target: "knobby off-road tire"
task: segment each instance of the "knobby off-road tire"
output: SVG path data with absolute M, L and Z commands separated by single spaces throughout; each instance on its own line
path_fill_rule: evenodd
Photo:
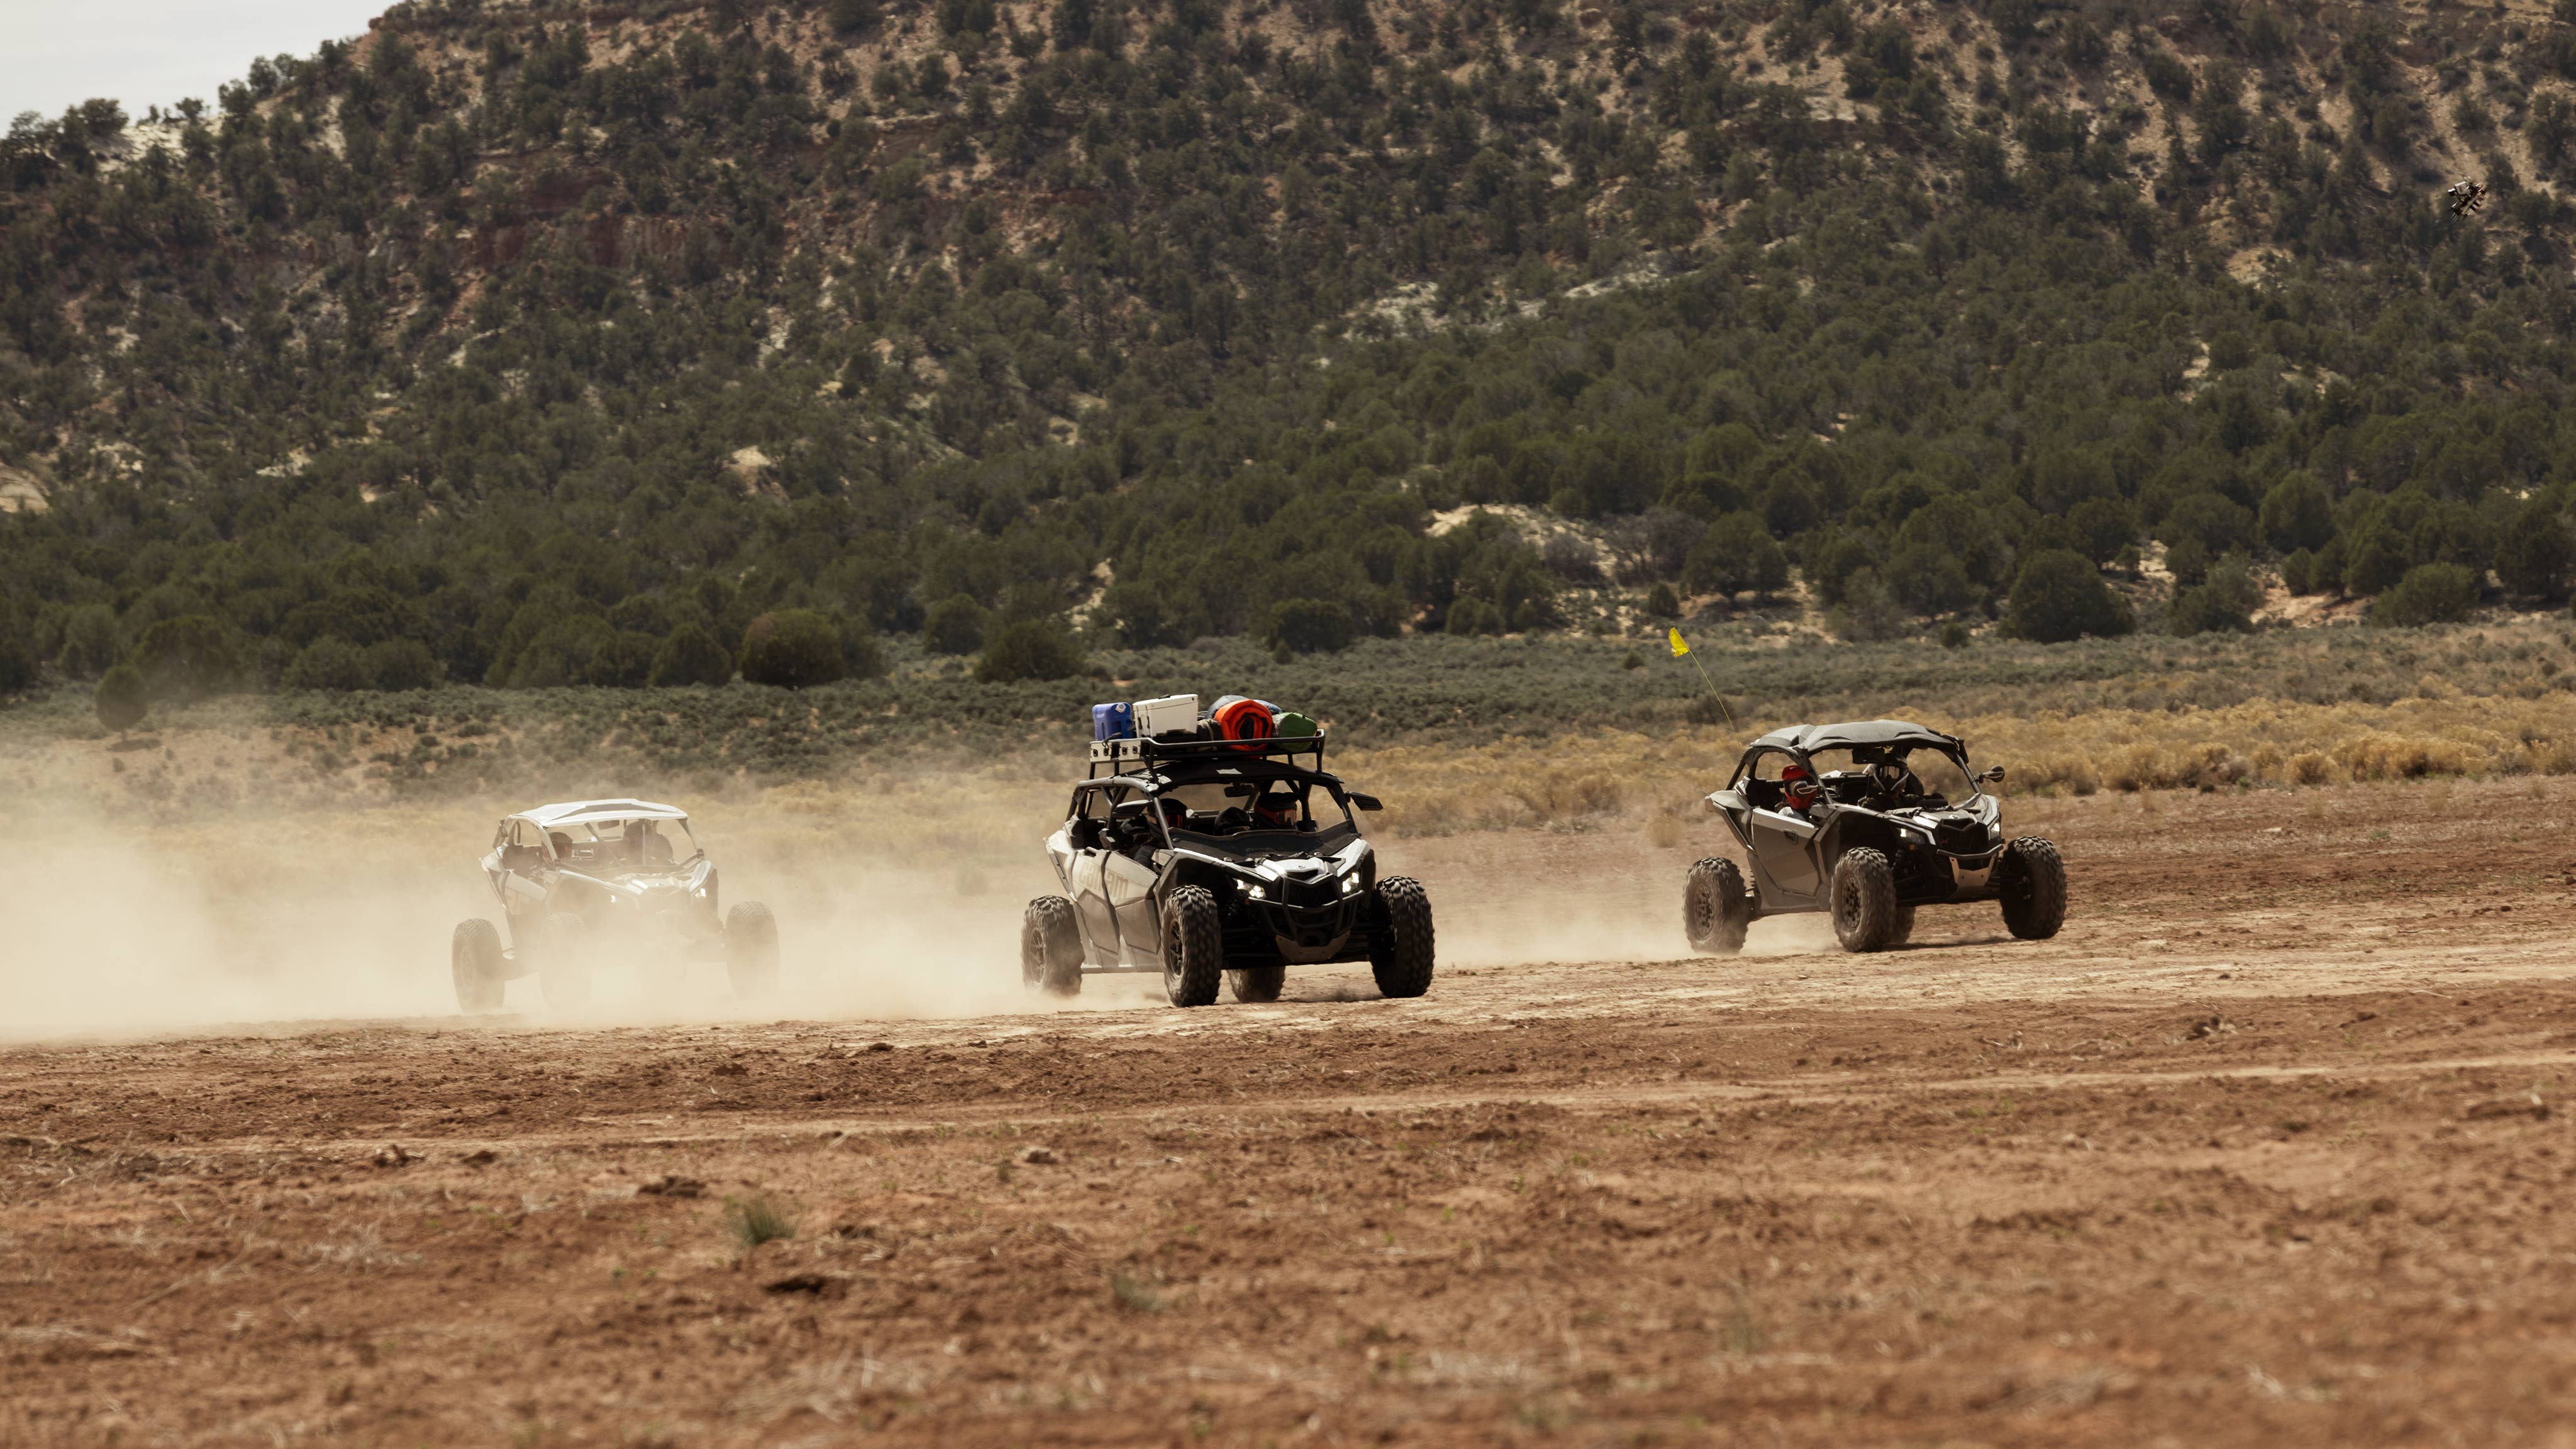
M 1686 937 L 1692 949 L 1702 954 L 1731 955 L 1741 951 L 1751 919 L 1751 903 L 1745 891 L 1742 874 L 1732 860 L 1707 858 L 1694 863 L 1686 882 L 1684 910 Z
M 1080 992 L 1082 951 L 1077 920 L 1070 900 L 1060 896 L 1045 896 L 1031 900 L 1025 908 L 1021 936 L 1021 959 L 1024 987 L 1064 998 Z
M 468 1013 L 498 1009 L 503 1005 L 506 983 L 502 943 L 497 928 L 488 920 L 477 918 L 461 922 L 453 931 L 451 947 L 452 978 L 460 1010 Z
M 1413 878 L 1394 876 L 1381 879 L 1375 887 L 1376 906 L 1371 923 L 1370 962 L 1375 980 L 1384 998 L 1418 998 L 1427 992 L 1434 974 L 1435 946 L 1433 914 L 1426 890 Z
M 1858 847 L 1845 852 L 1836 863 L 1829 886 L 1830 914 L 1837 938 L 1846 951 L 1856 953 L 1879 951 L 1890 943 L 1898 912 L 1891 866 L 1885 854 L 1874 848 Z
M 2061 929 L 2067 909 L 2067 887 L 2063 861 L 2053 843 L 2043 837 L 2020 837 L 2008 843 L 2002 865 L 2005 869 L 1999 892 L 2004 922 L 2013 937 L 2029 940 L 2051 939 Z
M 1254 1004 L 1275 1002 L 1283 991 L 1286 969 L 1284 965 L 1227 970 L 1224 975 L 1228 990 L 1237 1003 Z
M 578 1010 L 590 1003 L 592 988 L 592 969 L 585 922 L 577 913 L 557 912 L 547 915 L 535 941 L 537 973 L 546 1002 L 556 1010 Z
M 1916 922 L 1916 907 L 1902 906 L 1896 909 L 1894 922 L 1885 945 L 1889 947 L 1904 945 L 1909 941 Z
M 725 935 L 728 952 L 728 972 L 734 995 L 742 1000 L 763 997 L 775 992 L 779 977 L 779 953 L 776 921 L 770 909 L 759 902 L 740 902 L 728 912 Z
M 1164 982 L 1170 1003 L 1179 1007 L 1202 1007 L 1214 1003 L 1223 969 L 1221 924 L 1215 899 L 1205 888 L 1180 885 L 1167 895 L 1161 914 L 1161 938 Z

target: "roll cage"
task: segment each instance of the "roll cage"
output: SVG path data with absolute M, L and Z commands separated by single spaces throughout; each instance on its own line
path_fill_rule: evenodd
M 1839 806 L 1869 809 L 1964 807 L 1983 795 L 1978 784 L 1997 775 L 1981 775 L 1970 767 L 1963 743 L 1948 736 L 1887 742 L 1833 743 L 1810 750 L 1797 744 L 1757 740 L 1745 751 L 1727 785 L 1757 811 L 1778 812 L 1784 808 L 1784 767 L 1792 762 L 1817 781 L 1825 799 Z M 1964 793 L 1924 789 L 1924 781 L 1908 761 L 1923 750 L 1935 754 L 1952 765 L 1956 776 L 1942 783 L 1964 785 Z

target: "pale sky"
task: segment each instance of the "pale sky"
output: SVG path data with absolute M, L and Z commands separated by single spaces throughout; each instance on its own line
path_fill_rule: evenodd
M 213 108 L 219 84 L 240 81 L 253 57 L 286 53 L 308 57 L 324 39 L 360 36 L 389 0 L 49 0 L 0 0 L 0 130 L 17 114 L 32 110 L 52 117 L 76 102 L 100 96 L 113 97 L 135 118 L 157 103 L 166 111 L 183 97 L 196 96 Z

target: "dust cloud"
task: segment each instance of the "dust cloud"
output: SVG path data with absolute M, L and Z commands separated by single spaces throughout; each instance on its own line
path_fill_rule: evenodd
M 12 872 L 25 906 L 0 951 L 0 1040 L 132 1036 L 318 1020 L 459 1018 L 449 971 L 449 937 L 460 919 L 503 919 L 478 864 L 501 812 L 533 802 L 456 801 L 261 815 L 253 809 L 176 825 L 55 808 L 0 816 L 18 844 Z M 1126 1009 L 1162 1001 L 1155 976 L 1091 976 L 1071 1002 L 1029 995 L 1018 981 L 1018 926 L 1026 900 L 1058 889 L 1037 842 L 1058 804 L 999 788 L 947 815 L 946 834 L 903 840 L 865 827 L 871 795 L 842 784 L 819 792 L 790 787 L 744 798 L 691 800 L 685 791 L 638 792 L 684 805 L 720 870 L 724 902 L 763 900 L 780 922 L 780 990 L 756 1001 L 735 998 L 722 961 L 691 962 L 674 984 L 612 960 L 597 969 L 592 1002 L 575 1012 L 550 1007 L 534 976 L 509 982 L 502 1011 L 470 1019 L 486 1029 L 659 1025 L 789 1019 L 869 1021 Z M 1657 850 L 1633 838 L 1516 831 L 1380 841 L 1383 871 L 1415 874 L 1433 896 L 1442 967 L 1547 969 L 1550 963 L 1672 960 L 1686 955 L 1678 913 L 1690 849 Z M 1781 955 L 1833 949 L 1830 933 L 1815 917 L 1757 922 L 1746 954 Z M 1373 997 L 1364 966 L 1291 969 L 1292 999 Z

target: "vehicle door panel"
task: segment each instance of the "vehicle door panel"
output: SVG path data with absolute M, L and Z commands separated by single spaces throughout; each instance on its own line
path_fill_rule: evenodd
M 1110 853 L 1094 847 L 1075 851 L 1069 873 L 1069 887 L 1088 955 L 1097 965 L 1115 961 L 1118 947 L 1118 932 L 1105 884 L 1103 866 Z
M 1822 885 L 1812 849 L 1817 826 L 1792 812 L 1757 809 L 1751 812 L 1752 852 L 1758 886 L 1766 903 L 1804 904 L 1814 900 Z
M 1114 915 L 1123 953 L 1132 960 L 1157 959 L 1159 949 L 1158 912 L 1151 891 L 1159 873 L 1151 866 L 1125 854 L 1109 854 L 1104 861 L 1104 885 L 1108 903 Z

